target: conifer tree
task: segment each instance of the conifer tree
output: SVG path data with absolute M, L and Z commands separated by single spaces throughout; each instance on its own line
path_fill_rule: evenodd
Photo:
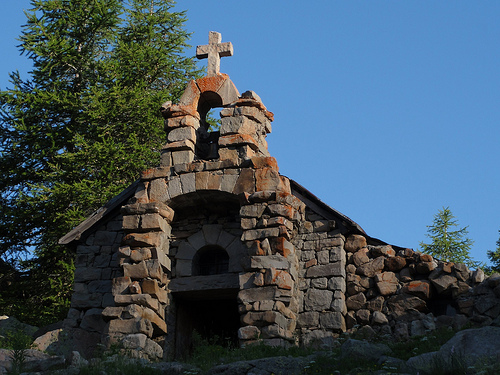
M 438 259 L 444 261 L 449 261 L 457 263 L 463 263 L 471 267 L 478 267 L 478 262 L 473 261 L 469 253 L 474 241 L 466 237 L 468 233 L 467 227 L 455 230 L 453 229 L 458 226 L 458 222 L 453 215 L 449 207 L 444 207 L 434 216 L 433 225 L 427 226 L 428 230 L 427 236 L 433 241 L 430 244 L 420 243 L 423 252 L 429 254 Z
M 183 28 L 185 14 L 172 11 L 173 2 L 168 0 L 32 0 L 20 41 L 20 50 L 33 62 L 33 69 L 25 79 L 17 71 L 10 74 L 11 87 L 0 92 L 0 257 L 4 262 L 26 272 L 22 282 L 23 294 L 31 304 L 39 306 L 40 322 L 64 317 L 71 291 L 73 253 L 58 244 L 59 238 L 136 179 L 140 171 L 158 164 L 160 148 L 164 142 L 163 123 L 158 110 L 164 101 L 178 99 L 187 81 L 200 75 L 194 61 L 183 55 L 189 35 Z M 0 290 L 0 310 L 18 315 L 29 314 L 8 297 L 19 294 Z
M 491 265 L 487 267 L 486 268 L 486 272 L 491 273 L 495 272 L 500 273 L 500 239 L 496 241 L 497 248 L 495 251 L 489 250 L 487 252 L 487 256 L 491 263 Z M 500 235 L 500 231 L 499 229 L 499 233 Z

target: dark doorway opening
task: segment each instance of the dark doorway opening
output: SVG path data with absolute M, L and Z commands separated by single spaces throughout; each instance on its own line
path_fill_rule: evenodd
M 228 347 L 238 345 L 238 338 L 237 334 L 240 327 L 240 316 L 238 310 L 238 304 L 236 298 L 236 292 L 232 290 L 228 291 L 204 291 L 202 293 L 176 293 L 175 298 L 175 302 L 177 307 L 175 337 L 176 335 L 175 352 L 176 359 L 180 359 L 188 357 L 193 351 L 194 345 L 198 344 L 195 339 L 196 336 L 212 344 L 216 344 Z M 223 292 L 216 296 L 212 295 L 215 292 Z

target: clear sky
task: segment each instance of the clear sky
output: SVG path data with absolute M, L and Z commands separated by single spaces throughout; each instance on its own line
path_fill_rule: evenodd
M 274 114 L 273 133 L 268 136 L 270 153 L 277 158 L 281 173 L 297 181 L 326 203 L 356 221 L 369 235 L 393 244 L 417 249 L 439 208 L 449 206 L 461 226 L 469 226 L 469 237 L 475 241 L 471 255 L 477 260 L 486 262 L 486 251 L 495 249 L 500 227 L 500 61 L 500 1 L 309 1 L 270 1 L 191 0 L 178 2 L 176 9 L 187 10 L 187 30 L 193 33 L 189 55 L 195 55 L 195 45 L 208 43 L 208 30 L 222 32 L 222 42 L 231 41 L 234 46 L 234 56 L 221 59 L 221 72 L 229 74 L 239 91 L 254 90 Z M 24 73 L 30 68 L 26 58 L 19 55 L 15 45 L 29 0 L 0 1 L 1 47 L 0 88 L 5 89 L 9 72 L 18 69 Z

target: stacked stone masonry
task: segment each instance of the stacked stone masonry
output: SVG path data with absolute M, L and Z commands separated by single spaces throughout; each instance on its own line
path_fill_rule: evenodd
M 165 103 L 162 108 L 168 140 L 161 152 L 161 166 L 143 172 L 130 194 L 122 197 L 109 212 L 93 222 L 92 217 L 63 242 L 76 244 L 75 286 L 66 326 L 94 334 L 95 340 L 107 345 L 117 342 L 138 355 L 153 359 L 183 355 L 190 348 L 192 331 L 236 319 L 236 324 L 227 327 L 241 346 L 260 341 L 273 345 L 331 345 L 341 332 L 358 329 L 403 338 L 421 334 L 442 324 L 460 326 L 469 321 L 488 325 L 500 315 L 500 275 L 486 279 L 481 271 L 470 272 L 464 265 L 437 261 L 430 256 L 387 244 L 367 236 L 357 224 L 324 204 L 298 184 L 280 174 L 276 160 L 269 155 L 266 140 L 274 116 L 251 90 L 240 95 L 226 74 L 218 74 L 190 82 L 179 104 Z M 222 107 L 220 131 L 209 131 L 206 115 L 211 107 Z M 217 310 L 213 315 L 204 306 Z

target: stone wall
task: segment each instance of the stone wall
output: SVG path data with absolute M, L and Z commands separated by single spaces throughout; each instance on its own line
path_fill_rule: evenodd
M 89 349 L 89 354 L 101 340 L 101 335 L 106 329 L 106 324 L 102 317 L 104 309 L 114 305 L 112 280 L 123 275 L 121 267 L 119 266 L 118 249 L 123 238 L 122 221 L 122 216 L 118 213 L 111 220 L 100 225 L 95 231 L 76 247 L 74 283 L 74 290 L 71 301 L 71 306 L 65 323 L 66 327 L 77 328 L 86 331 L 91 335 L 86 340 L 93 349 Z
M 459 328 L 466 324 L 489 324 L 499 317 L 500 310 L 500 275 L 496 275 L 486 280 L 482 270 L 470 271 L 465 265 L 439 261 L 427 254 L 417 253 L 410 249 L 395 249 L 389 245 L 383 246 L 372 246 L 368 244 L 366 238 L 360 235 L 352 235 L 346 241 L 345 248 L 347 257 L 346 276 L 346 328 L 350 329 L 362 326 L 368 326 L 377 333 L 392 335 L 397 339 L 403 339 L 424 334 L 440 325 L 444 325 Z
M 344 316 L 347 312 L 345 306 L 345 255 L 344 246 L 345 238 L 336 227 L 336 222 L 325 218 L 307 209 L 304 221 L 300 223 L 299 230 L 293 241 L 297 250 L 300 268 L 299 274 L 300 276 L 298 296 L 300 303 L 297 327 L 300 333 L 301 343 L 305 345 L 311 344 L 319 340 L 324 343 L 332 342 L 338 332 L 342 332 L 346 329 Z

